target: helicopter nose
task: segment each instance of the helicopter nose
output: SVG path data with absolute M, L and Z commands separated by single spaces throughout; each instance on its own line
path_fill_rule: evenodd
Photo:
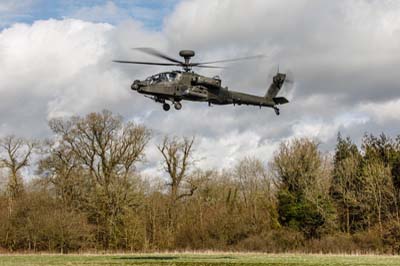
M 131 89 L 134 90 L 138 90 L 140 86 L 140 81 L 139 80 L 135 80 L 131 86 Z

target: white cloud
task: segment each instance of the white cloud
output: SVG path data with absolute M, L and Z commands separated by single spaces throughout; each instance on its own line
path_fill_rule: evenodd
M 364 104 L 359 107 L 360 112 L 365 113 L 369 116 L 375 121 L 379 122 L 379 124 L 383 124 L 388 121 L 395 123 L 399 122 L 400 120 L 400 98 L 385 102 L 373 103 L 370 103 Z
M 47 130 L 46 119 L 61 114 L 83 114 L 93 110 L 100 110 L 104 108 L 114 109 L 118 112 L 128 111 L 129 103 L 141 103 L 130 96 L 129 89 L 131 79 L 126 72 L 122 71 L 112 62 L 113 58 L 129 50 L 129 46 L 134 37 L 130 37 L 125 44 L 125 31 L 129 31 L 132 36 L 141 36 L 143 41 L 152 41 L 159 38 L 156 34 L 144 34 L 140 27 L 133 22 L 126 23 L 124 30 L 118 30 L 109 24 L 85 22 L 80 20 L 70 19 L 66 20 L 57 20 L 37 21 L 33 25 L 17 24 L 0 32 L 0 71 L 1 114 L 2 128 L 7 132 L 13 131 L 28 135 L 38 136 Z M 140 72 L 139 68 L 132 68 Z
M 293 130 L 293 137 L 298 138 L 305 137 L 309 137 L 317 139 L 323 142 L 327 142 L 335 138 L 337 134 L 340 130 L 346 130 L 347 128 L 360 126 L 368 122 L 369 118 L 367 116 L 354 113 L 348 113 L 350 114 L 340 115 L 335 117 L 330 121 L 325 121 L 321 119 L 304 119 L 294 124 L 292 128 Z

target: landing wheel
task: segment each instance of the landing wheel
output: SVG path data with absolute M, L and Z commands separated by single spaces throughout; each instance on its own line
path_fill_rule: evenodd
M 278 115 L 279 117 L 280 114 L 280 112 L 279 108 L 275 107 L 274 106 L 274 110 L 277 116 Z
M 180 102 L 176 102 L 175 101 L 174 106 L 176 110 L 180 110 L 182 108 L 182 104 Z
M 165 111 L 169 111 L 170 109 L 170 105 L 168 103 L 164 103 L 163 106 L 163 110 Z

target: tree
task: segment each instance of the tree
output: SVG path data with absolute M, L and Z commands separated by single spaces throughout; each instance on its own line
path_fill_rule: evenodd
M 357 229 L 357 224 L 360 220 L 359 215 L 362 208 L 360 200 L 362 192 L 362 182 L 360 176 L 361 156 L 356 145 L 351 142 L 350 138 L 343 139 L 339 132 L 334 157 L 334 164 L 332 176 L 332 183 L 330 189 L 330 194 L 338 209 L 338 216 L 341 230 L 349 234 Z
M 22 179 L 20 175 L 20 170 L 25 167 L 29 165 L 29 161 L 33 151 L 38 145 L 38 142 L 31 141 L 11 135 L 0 139 L 0 168 L 4 168 L 7 170 L 9 178 L 7 188 L 8 193 L 10 198 L 14 200 L 23 193 L 23 183 Z
M 192 196 L 199 186 L 201 182 L 201 178 L 196 178 L 196 175 L 190 175 L 190 171 L 194 164 L 194 161 L 192 157 L 193 149 L 195 138 L 184 138 L 180 140 L 175 137 L 173 138 L 165 137 L 162 143 L 158 148 L 164 158 L 163 163 L 165 172 L 168 174 L 168 181 L 167 185 L 169 188 L 169 206 L 168 210 L 169 222 L 169 230 L 174 236 L 178 230 L 178 202 L 184 198 Z
M 383 162 L 377 161 L 370 161 L 363 165 L 363 175 L 365 183 L 364 185 L 365 189 L 364 195 L 366 200 L 369 202 L 372 207 L 372 209 L 376 216 L 381 235 L 383 231 L 383 222 L 382 222 L 384 214 L 388 215 L 389 207 L 392 200 L 393 202 L 394 189 L 392 184 L 392 180 L 390 174 L 390 169 L 384 166 Z
M 68 169 L 77 163 L 82 169 L 81 175 L 85 177 L 86 193 L 86 208 L 89 214 L 89 221 L 97 225 L 97 236 L 104 248 L 109 248 L 111 240 L 115 246 L 118 236 L 118 227 L 123 225 L 122 218 L 127 208 L 132 208 L 136 205 L 133 184 L 133 179 L 136 163 L 144 159 L 144 149 L 150 138 L 150 131 L 143 126 L 137 125 L 131 122 L 123 123 L 122 118 L 107 111 L 99 113 L 92 113 L 84 117 L 73 117 L 69 119 L 52 119 L 49 126 L 57 136 L 57 148 L 51 156 L 73 156 L 72 160 L 63 161 L 67 164 L 61 167 L 54 165 L 55 174 L 62 174 L 57 177 L 67 178 Z M 60 163 L 59 159 L 52 162 Z
M 72 209 L 82 209 L 85 201 L 85 190 L 88 186 L 85 183 L 85 171 L 72 150 L 63 145 L 58 145 L 53 142 L 49 142 L 47 146 L 47 156 L 40 160 L 38 166 L 38 174 L 42 176 L 43 180 L 47 184 L 51 185 L 54 190 L 55 197 L 59 199 L 64 207 Z
M 255 158 L 246 157 L 238 162 L 234 168 L 234 176 L 238 184 L 238 189 L 244 203 L 243 214 L 247 216 L 248 221 L 247 223 L 253 227 L 252 231 L 260 233 L 263 230 L 273 227 L 276 223 L 275 218 L 276 218 L 274 205 L 275 201 L 273 193 L 272 182 L 271 178 L 267 172 L 267 170 L 261 161 Z
M 193 146 L 195 138 L 184 138 L 181 141 L 176 138 L 171 138 L 165 137 L 162 144 L 158 146 L 159 151 L 161 152 L 164 160 L 164 169 L 168 175 L 169 181 L 167 184 L 170 188 L 170 196 L 171 204 L 174 205 L 178 200 L 192 195 L 198 187 L 195 180 L 189 178 L 189 172 L 194 163 L 192 158 Z
M 304 235 L 308 238 L 318 237 L 333 218 L 333 210 L 328 193 L 329 175 L 327 168 L 326 161 L 320 153 L 316 142 L 305 138 L 301 139 L 296 139 L 290 142 L 282 143 L 278 152 L 274 157 L 272 166 L 277 182 L 278 194 L 277 192 L 279 220 L 281 224 L 303 232 Z
M 399 210 L 399 193 L 397 169 L 400 158 L 400 146 L 389 137 L 382 133 L 378 138 L 372 135 L 365 135 L 363 139 L 362 146 L 364 153 L 362 169 L 362 173 L 366 187 L 365 196 L 370 197 L 368 200 L 373 205 L 380 229 L 382 229 L 382 212 L 384 209 L 386 217 L 393 216 L 400 223 Z
M 83 214 L 65 209 L 61 206 L 45 191 L 30 191 L 29 193 L 25 193 L 15 204 L 14 212 L 5 219 L 1 216 L 0 223 L 0 243 L 11 251 L 16 250 L 42 251 L 42 250 L 66 252 L 70 250 L 77 250 L 83 247 L 88 246 L 90 237 L 90 229 Z

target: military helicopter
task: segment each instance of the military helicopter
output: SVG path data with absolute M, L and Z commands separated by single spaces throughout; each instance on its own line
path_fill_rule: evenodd
M 152 48 L 134 48 L 134 49 L 159 58 L 169 61 L 168 63 L 117 60 L 113 60 L 113 62 L 128 64 L 155 65 L 160 66 L 179 66 L 183 68 L 183 71 L 172 71 L 159 73 L 149 77 L 144 80 L 135 80 L 131 86 L 132 89 L 157 102 L 162 104 L 165 111 L 170 111 L 170 105 L 167 101 L 171 102 L 177 111 L 182 108 L 181 100 L 201 102 L 206 102 L 209 106 L 213 105 L 225 105 L 229 104 L 238 105 L 250 105 L 262 107 L 269 107 L 275 110 L 276 116 L 281 113 L 277 106 L 290 102 L 284 97 L 276 97 L 285 82 L 293 83 L 287 78 L 287 74 L 277 72 L 273 78 L 268 90 L 264 96 L 258 96 L 240 92 L 228 90 L 228 87 L 222 87 L 220 76 L 209 77 L 203 76 L 192 71 L 192 67 L 203 68 L 224 68 L 220 66 L 214 66 L 211 64 L 230 62 L 260 58 L 265 56 L 260 55 L 208 62 L 193 63 L 189 61 L 195 56 L 195 52 L 191 50 L 182 50 L 178 53 L 185 61 L 181 61 L 166 55 Z

